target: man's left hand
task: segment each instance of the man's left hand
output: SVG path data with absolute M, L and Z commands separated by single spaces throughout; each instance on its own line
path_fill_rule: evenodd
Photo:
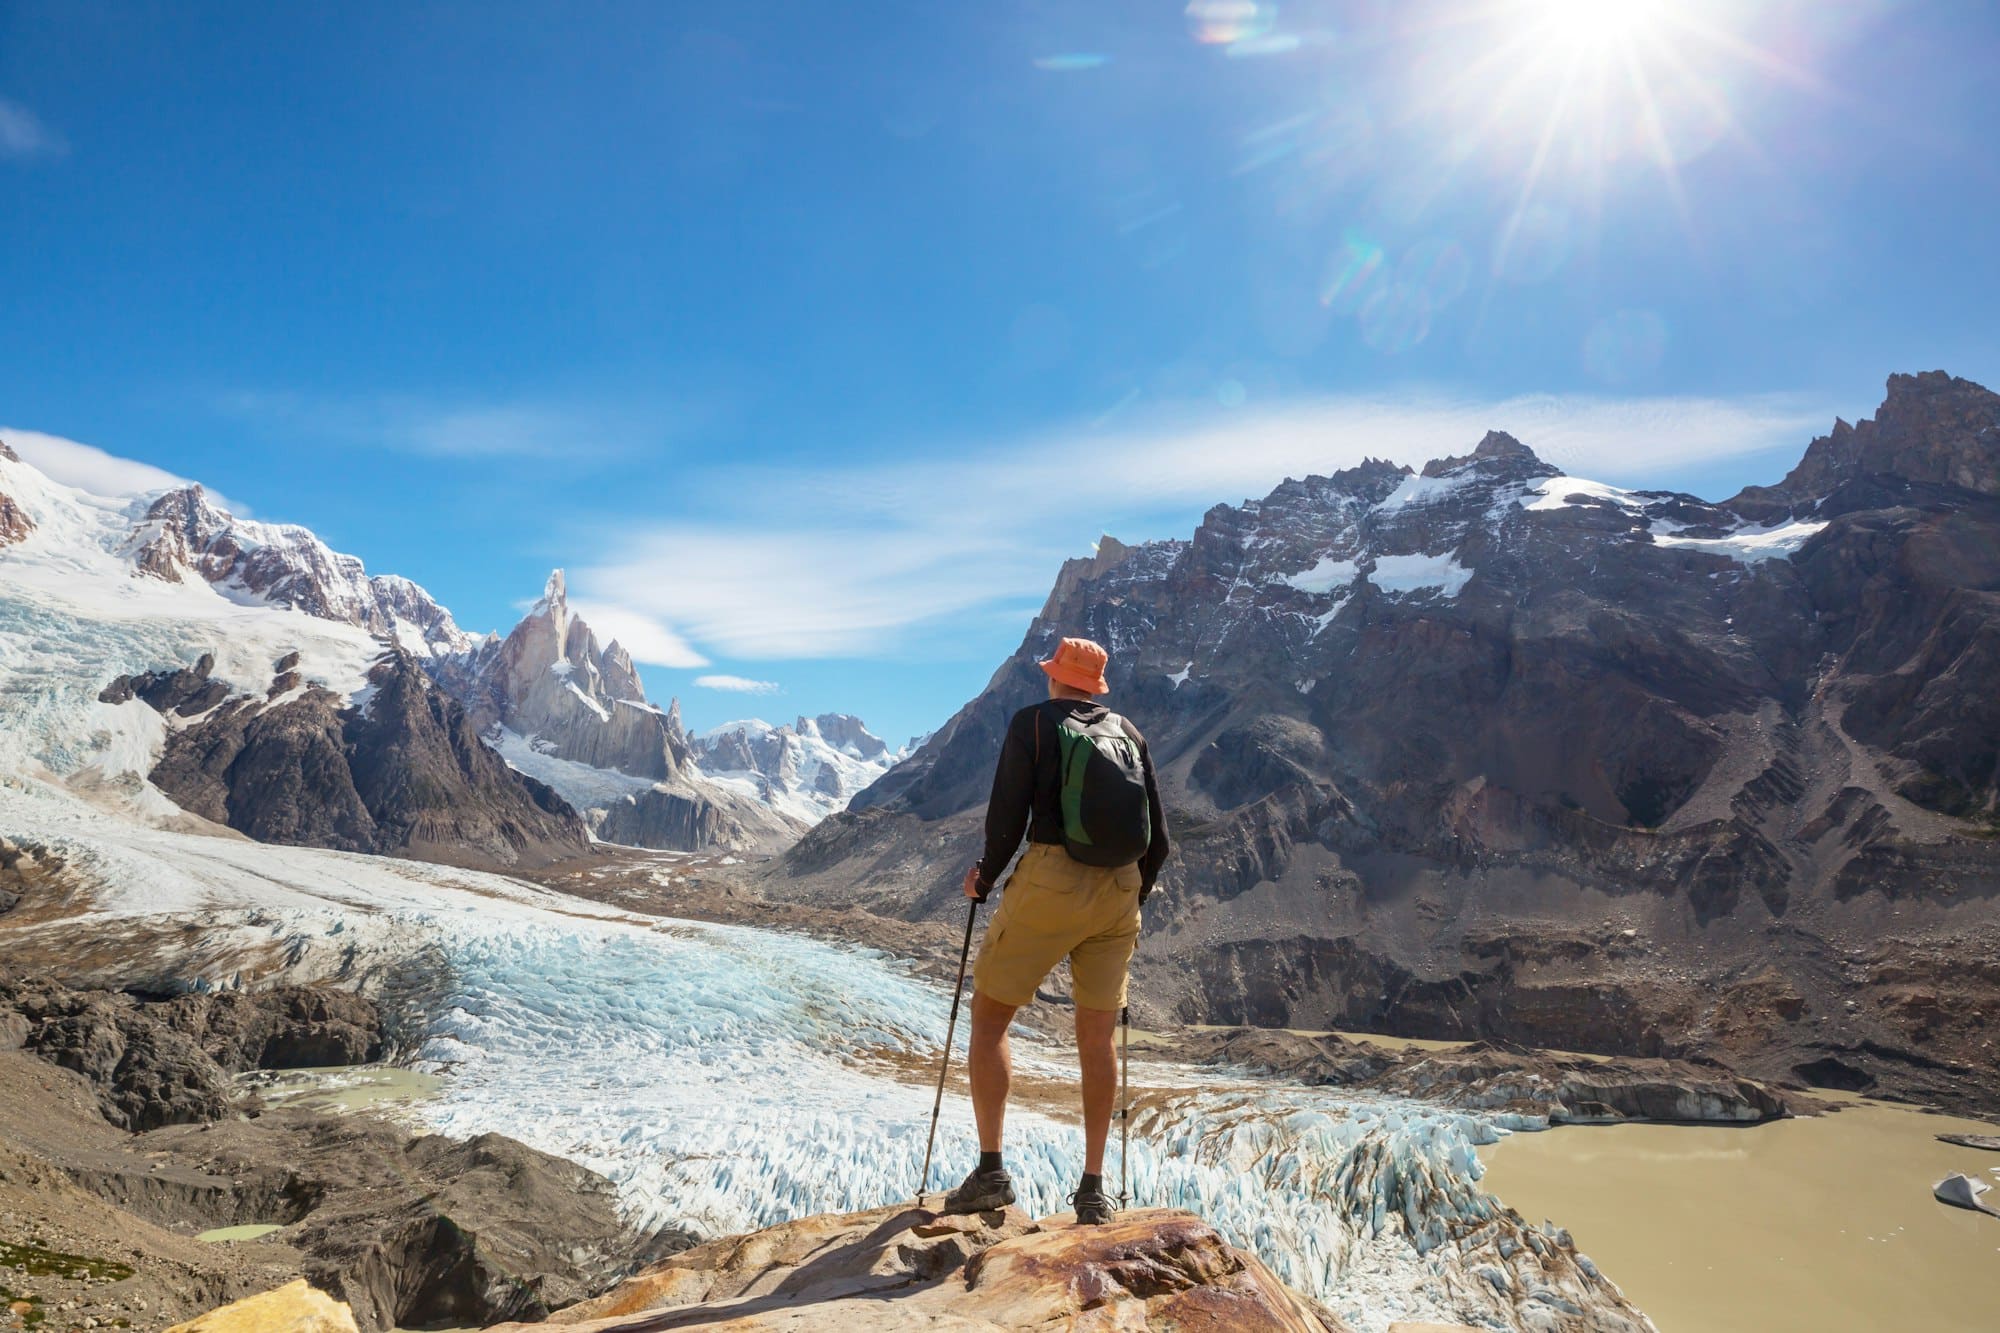
M 968 869 L 964 878 L 962 887 L 964 896 L 976 902 L 985 902 L 989 891 L 981 887 L 980 867 L 976 864 Z

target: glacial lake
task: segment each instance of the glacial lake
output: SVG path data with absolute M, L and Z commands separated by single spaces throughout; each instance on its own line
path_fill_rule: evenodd
M 1530 1220 L 1554 1219 L 1665 1333 L 1783 1333 L 1788 1330 L 1923 1330 L 1927 1333 L 1989 1333 L 2000 1328 L 2000 1219 L 1941 1204 L 1930 1193 L 1935 1181 L 1960 1172 L 1995 1186 L 1989 1200 L 2000 1199 L 2000 1153 L 1937 1143 L 1939 1132 L 1995 1133 L 1993 1125 L 1854 1099 L 1833 1113 L 1745 1128 L 1657 1125 L 1566 1126 L 1539 1133 L 1517 1133 L 1478 1150 L 1488 1170 L 1482 1186 Z

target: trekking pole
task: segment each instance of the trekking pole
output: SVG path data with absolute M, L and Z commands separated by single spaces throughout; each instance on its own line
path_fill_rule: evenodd
M 1119 1112 L 1121 1134 L 1120 1207 L 1125 1207 L 1129 1202 L 1128 1170 L 1130 1118 L 1129 1083 L 1129 1048 L 1130 1020 L 1129 1003 L 1121 1007 L 1121 1104 Z
M 970 902 L 954 993 L 932 1114 L 918 1196 L 919 1200 L 928 1186 L 929 1171 L 948 1068 L 950 1052 L 962 998 L 963 984 L 979 899 L 975 898 Z

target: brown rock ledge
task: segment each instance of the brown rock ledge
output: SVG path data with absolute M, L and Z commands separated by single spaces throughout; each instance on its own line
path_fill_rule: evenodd
M 493 1332 L 522 1333 L 558 1326 L 584 1333 L 651 1333 L 682 1328 L 832 1333 L 859 1328 L 890 1330 L 1229 1330 L 1233 1333 L 1345 1333 L 1346 1327 L 1331 1313 L 1285 1286 L 1258 1259 L 1228 1244 L 1212 1227 L 1188 1212 L 1165 1209 L 1131 1210 L 1106 1227 L 1078 1228 L 1067 1213 L 1035 1221 L 1017 1208 L 960 1217 L 903 1204 L 851 1214 L 814 1216 L 702 1245 L 672 1256 L 597 1298 L 559 1312 L 544 1324 L 506 1324 Z

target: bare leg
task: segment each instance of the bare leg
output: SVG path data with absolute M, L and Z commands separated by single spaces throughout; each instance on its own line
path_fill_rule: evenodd
M 1117 1071 L 1114 1038 L 1119 1011 L 1078 1007 L 1075 1012 L 1076 1032 L 1081 1070 L 1082 1094 L 1086 1149 L 1085 1174 L 1101 1175 L 1110 1120 L 1117 1093 Z
M 970 1087 L 981 1151 L 994 1152 L 1001 1151 L 1005 1111 L 1011 1085 L 1011 1058 L 1008 1030 L 1017 1008 L 1000 1003 L 975 990 L 972 1004 L 968 1067 Z

